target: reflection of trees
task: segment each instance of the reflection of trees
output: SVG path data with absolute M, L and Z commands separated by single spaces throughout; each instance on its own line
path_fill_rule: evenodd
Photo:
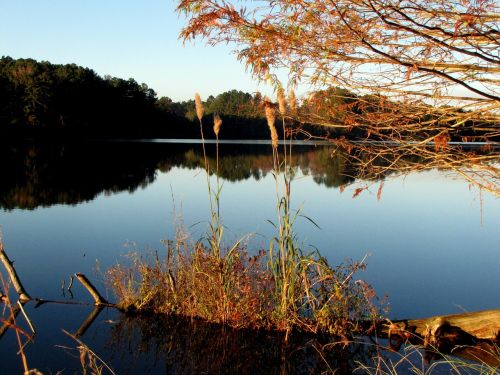
M 143 187 L 154 181 L 156 165 L 153 156 L 144 154 L 148 152 L 145 147 L 135 147 L 128 153 L 117 145 L 92 143 L 94 144 L 83 144 L 39 146 L 35 145 L 18 145 L 3 147 L 0 152 L 0 165 L 3 172 L 2 181 L 0 188 L 0 206 L 7 209 L 20 208 L 29 209 L 56 204 L 75 204 L 93 199 L 100 193 L 114 193 L 122 191 L 133 191 L 139 187 Z
M 0 188 L 0 207 L 7 209 L 21 208 L 28 209 L 56 204 L 75 204 L 93 199 L 101 193 L 110 194 L 126 191 L 132 192 L 138 188 L 146 186 L 155 180 L 156 171 L 167 172 L 175 167 L 192 169 L 205 168 L 200 145 L 188 144 L 126 143 L 94 142 L 59 145 L 17 144 L 0 146 L 0 167 L 3 173 Z M 359 146 L 353 150 L 339 143 L 332 147 L 294 146 L 290 163 L 298 173 L 311 176 L 317 184 L 335 188 L 349 184 L 358 179 L 377 181 L 390 174 L 405 173 L 428 168 L 443 168 L 477 179 L 484 178 L 483 186 L 487 188 L 498 179 L 497 169 L 491 166 L 492 160 L 485 151 L 463 151 L 457 155 L 447 151 L 439 161 L 433 156 L 425 157 L 425 149 L 417 154 L 409 152 L 405 154 L 399 149 L 396 155 L 389 147 Z M 220 144 L 219 176 L 227 181 L 236 182 L 252 178 L 259 181 L 274 169 L 270 145 L 250 145 Z M 212 173 L 216 171 L 215 145 L 207 144 L 208 161 Z M 463 163 L 464 152 L 473 163 Z
M 436 169 L 448 171 L 460 177 L 468 183 L 494 195 L 500 196 L 500 159 L 498 153 L 499 145 L 488 144 L 478 145 L 458 144 L 436 143 L 431 147 L 422 143 L 406 145 L 400 145 L 396 148 L 384 143 L 367 145 L 362 143 L 354 144 L 341 139 L 335 141 L 339 152 L 348 153 L 350 162 L 355 167 L 356 173 L 354 177 L 361 179 L 377 179 L 392 174 L 407 174 L 425 170 Z
M 290 160 L 291 165 L 305 175 L 311 175 L 316 183 L 331 187 L 337 187 L 354 182 L 355 172 L 351 168 L 348 157 L 344 154 L 334 153 L 332 148 L 326 147 L 296 146 Z M 219 176 L 228 181 L 235 182 L 252 178 L 259 180 L 272 172 L 273 168 L 272 152 L 270 146 L 236 146 L 223 144 L 221 148 L 223 154 L 219 160 Z M 184 154 L 184 158 L 179 166 L 187 168 L 204 168 L 203 154 L 191 148 Z M 207 154 L 210 170 L 213 174 L 216 170 L 216 161 L 214 153 L 209 148 Z M 171 169 L 171 164 L 160 165 L 160 170 L 165 171 Z
M 333 153 L 332 148 L 319 148 L 316 152 L 307 154 L 307 162 L 303 168 L 303 172 L 307 173 L 312 175 L 314 181 L 319 184 L 322 184 L 328 187 L 337 187 L 351 183 L 354 181 L 354 173 L 350 170 L 350 166 L 347 159 L 344 155 L 337 153 Z
M 323 351 L 321 344 L 328 343 L 327 339 L 322 342 L 316 338 L 293 334 L 290 341 L 287 345 L 280 334 L 266 331 L 257 331 L 239 330 L 195 320 L 170 317 L 142 317 L 130 318 L 123 316 L 113 330 L 110 346 L 113 350 L 115 362 L 119 358 L 124 368 L 133 369 L 132 363 L 146 363 L 141 358 L 146 357 L 152 368 L 156 364 L 165 362 L 167 373 L 188 374 L 196 373 L 223 374 L 301 374 L 321 373 L 335 368 L 338 374 L 350 374 L 356 366 L 356 361 L 366 362 L 370 357 L 370 348 L 366 345 L 337 345 Z M 149 368 L 142 371 L 150 371 L 153 369 Z

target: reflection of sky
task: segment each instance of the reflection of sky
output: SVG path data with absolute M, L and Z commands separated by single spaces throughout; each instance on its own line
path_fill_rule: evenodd
M 402 317 L 452 313 L 465 309 L 470 311 L 498 307 L 500 278 L 500 214 L 497 200 L 484 193 L 483 222 L 481 226 L 479 194 L 462 181 L 446 178 L 439 172 L 433 171 L 385 181 L 381 202 L 376 200 L 378 183 L 353 200 L 353 187 L 342 192 L 314 183 L 310 177 L 297 178 L 292 185 L 292 204 L 295 208 L 303 204 L 303 213 L 320 225 L 321 231 L 304 219 L 299 219 L 296 229 L 305 247 L 317 247 L 334 265 L 346 258 L 360 259 L 369 252 L 368 269 L 357 276 L 372 283 L 380 295 L 389 293 L 393 316 Z M 93 201 L 75 206 L 56 206 L 28 211 L 16 210 L 0 213 L 0 221 L 7 250 L 25 281 L 26 287 L 33 295 L 58 299 L 62 279 L 77 271 L 91 275 L 97 258 L 103 268 L 120 260 L 120 255 L 129 250 L 123 246 L 126 241 L 136 241 L 138 250 L 151 249 L 162 250 L 160 240 L 174 236 L 172 194 L 178 212 L 182 212 L 183 220 L 193 234 L 195 239 L 203 235 L 209 218 L 209 210 L 204 172 L 175 168 L 167 173 L 161 173 L 154 183 L 131 194 L 123 193 L 110 196 L 103 194 Z M 235 183 L 224 182 L 221 200 L 221 211 L 228 241 L 249 233 L 256 233 L 249 242 L 250 248 L 267 247 L 274 230 L 267 220 L 276 221 L 274 179 L 269 174 L 259 181 L 252 179 Z M 83 292 L 77 299 L 88 298 Z

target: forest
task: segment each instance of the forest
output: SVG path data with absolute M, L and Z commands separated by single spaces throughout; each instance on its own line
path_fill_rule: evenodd
M 145 84 L 136 82 L 133 78 L 127 80 L 109 76 L 100 77 L 94 70 L 73 64 L 57 65 L 45 61 L 39 62 L 32 59 L 15 59 L 8 57 L 1 57 L 0 62 L 0 132 L 4 138 L 155 138 L 199 138 L 199 124 L 195 120 L 194 100 L 185 102 L 175 102 L 167 97 L 157 97 L 157 93 Z M 207 115 L 217 112 L 222 115 L 228 128 L 226 134 L 228 138 L 268 138 L 267 128 L 258 108 L 261 98 L 259 94 L 254 95 L 233 90 L 216 96 L 210 96 L 207 100 Z
M 132 78 L 126 79 L 108 76 L 101 77 L 94 70 L 73 64 L 57 65 L 45 61 L 39 62 L 32 59 L 14 59 L 10 57 L 1 57 L 0 63 L 0 133 L 3 139 L 21 138 L 52 139 L 170 138 L 199 138 L 200 130 L 196 115 L 194 100 L 175 102 L 168 97 L 158 97 L 156 92 L 145 84 L 141 84 Z M 358 96 L 348 90 L 335 87 L 318 90 L 298 103 L 302 121 L 290 120 L 289 124 L 294 124 L 294 138 L 304 139 L 312 136 L 326 138 L 343 136 L 352 139 L 382 139 L 382 133 L 369 131 L 363 126 L 343 126 L 339 127 L 321 126 L 319 119 L 348 124 L 353 114 L 367 114 L 384 110 L 389 112 L 403 105 L 375 95 Z M 268 139 L 269 135 L 264 113 L 265 104 L 278 105 L 258 92 L 250 94 L 235 89 L 215 96 L 211 95 L 204 101 L 205 115 L 209 118 L 217 112 L 224 120 L 224 139 Z M 454 133 L 453 139 L 469 138 L 474 140 L 474 132 L 462 125 L 460 134 Z M 213 138 L 211 121 L 204 121 L 206 138 Z M 429 137 L 428 128 L 421 137 Z

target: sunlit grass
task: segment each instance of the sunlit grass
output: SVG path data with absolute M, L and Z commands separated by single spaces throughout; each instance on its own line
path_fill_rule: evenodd
M 441 374 L 474 374 L 493 375 L 500 374 L 500 350 L 496 344 L 487 349 L 483 349 L 472 347 L 457 346 L 450 354 L 446 354 L 439 351 L 433 347 L 423 347 L 409 344 L 404 346 L 401 350 L 397 352 L 385 351 L 378 349 L 375 356 L 368 362 L 363 363 L 359 362 L 355 373 L 374 375 L 385 375 L 408 374 L 422 375 Z M 467 350 L 470 354 L 464 354 Z
M 260 250 L 257 255 L 248 254 L 242 239 L 227 246 L 223 240 L 224 227 L 220 210 L 222 187 L 217 177 L 216 187 L 212 186 L 209 177 L 211 173 L 205 151 L 204 156 L 211 219 L 206 239 L 194 242 L 183 227 L 178 227 L 176 239 L 167 243 L 166 254 L 145 256 L 137 254 L 131 255 L 129 265 L 119 264 L 108 271 L 107 278 L 118 299 L 120 307 L 125 310 L 146 311 L 202 318 L 208 321 L 227 324 L 237 327 L 276 329 L 288 333 L 295 329 L 311 332 L 324 332 L 345 337 L 362 331 L 356 322 L 377 318 L 379 313 L 372 303 L 373 291 L 366 283 L 354 281 L 353 275 L 364 266 L 364 262 L 344 264 L 332 268 L 318 252 L 305 253 L 299 245 L 294 230 L 295 221 L 303 217 L 300 209 L 293 210 L 291 204 L 291 186 L 293 174 L 290 163 L 291 157 L 291 145 L 286 143 L 280 151 L 274 105 L 266 98 L 265 106 L 273 152 L 273 157 L 277 216 L 274 224 L 277 233 L 271 240 L 268 248 Z M 200 97 L 195 95 L 196 108 L 201 130 L 204 110 Z M 286 138 L 284 111 L 287 104 L 281 91 L 280 100 L 280 111 L 283 122 L 283 137 Z M 214 130 L 218 144 L 222 121 L 217 115 L 214 119 Z M 218 177 L 218 161 L 215 170 Z

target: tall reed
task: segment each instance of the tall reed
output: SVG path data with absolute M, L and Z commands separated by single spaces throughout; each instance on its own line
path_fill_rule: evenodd
M 216 235 L 214 239 L 216 242 L 217 253 L 220 257 L 221 241 L 223 233 L 223 227 L 221 222 L 220 207 L 220 197 L 222 186 L 220 183 L 219 174 L 220 176 L 219 167 L 219 134 L 222 124 L 222 120 L 217 112 L 214 115 L 214 124 L 213 128 L 216 139 L 216 191 L 214 195 L 215 207 L 216 207 L 215 218 L 215 226 L 214 231 Z
M 268 103 L 266 107 L 266 117 L 268 121 L 273 149 L 274 170 L 273 175 L 275 183 L 277 220 L 277 235 L 270 244 L 269 253 L 269 259 L 274 273 L 276 298 L 278 302 L 276 312 L 277 320 L 281 322 L 281 328 L 286 331 L 286 340 L 293 326 L 301 325 L 304 321 L 303 306 L 304 298 L 311 294 L 309 276 L 307 266 L 309 258 L 304 257 L 297 243 L 294 227 L 296 220 L 301 214 L 300 208 L 292 214 L 291 197 L 291 183 L 294 174 L 291 165 L 291 140 L 287 133 L 286 122 L 287 104 L 283 89 L 279 88 L 277 94 L 279 114 L 281 118 L 283 139 L 282 144 L 282 152 L 280 152 L 274 115 L 274 108 Z M 274 250 L 275 245 L 278 249 L 276 254 Z
M 203 104 L 200 97 L 196 94 L 197 113 L 200 126 L 211 219 L 207 241 L 189 242 L 189 236 L 178 230 L 175 241 L 167 241 L 167 259 L 162 259 L 157 255 L 149 258 L 134 254 L 130 268 L 119 264 L 108 271 L 108 281 L 114 290 L 123 308 L 203 318 L 208 321 L 228 324 L 234 327 L 270 328 L 286 332 L 286 339 L 293 329 L 347 336 L 362 329 L 355 323 L 375 314 L 371 308 L 370 297 L 365 284 L 354 282 L 353 275 L 360 269 L 364 267 L 364 263 L 342 264 L 334 268 L 317 252 L 305 254 L 298 243 L 294 229 L 297 218 L 304 216 L 299 208 L 292 211 L 291 200 L 291 184 L 294 172 L 291 166 L 291 140 L 286 128 L 287 104 L 282 91 L 276 105 L 265 97 L 264 108 L 271 139 L 276 203 L 276 234 L 267 248 L 255 256 L 248 256 L 242 239 L 235 241 L 227 247 L 223 243 L 224 226 L 221 220 L 220 204 L 221 184 L 219 178 L 219 138 L 222 122 L 219 115 L 214 115 L 214 130 L 216 141 L 216 189 L 211 184 L 211 168 L 206 151 L 203 130 Z M 276 126 L 276 108 L 279 109 L 283 127 L 283 148 L 281 151 Z
M 210 238 L 209 240 L 214 257 L 220 258 L 221 243 L 223 230 L 221 223 L 220 212 L 220 197 L 221 187 L 219 183 L 218 158 L 217 159 L 216 173 L 217 185 L 215 192 L 212 189 L 212 185 L 210 179 L 210 164 L 207 157 L 203 127 L 203 120 L 204 108 L 203 103 L 199 94 L 195 92 L 195 106 L 197 117 L 199 121 L 201 139 L 205 169 L 206 181 L 208 193 L 208 197 L 210 206 Z M 214 119 L 214 132 L 216 136 L 216 141 L 217 155 L 218 153 L 218 137 L 222 121 L 218 115 Z

